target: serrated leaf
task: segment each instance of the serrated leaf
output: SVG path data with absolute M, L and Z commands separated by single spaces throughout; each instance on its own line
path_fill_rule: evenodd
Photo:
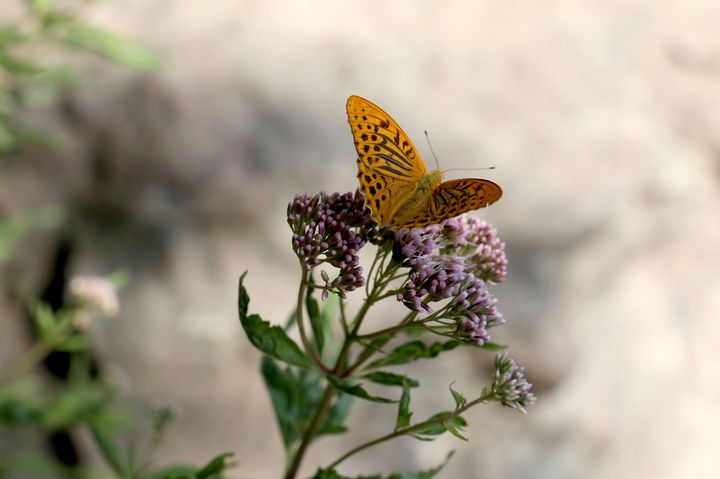
M 350 411 L 353 401 L 353 396 L 345 393 L 339 393 L 334 403 L 331 407 L 325 420 L 316 433 L 317 436 L 328 434 L 336 434 L 345 432 L 347 429 L 344 424 L 346 418 Z
M 201 469 L 195 474 L 195 479 L 208 479 L 219 474 L 233 465 L 229 463 L 228 459 L 232 457 L 235 453 L 225 452 L 227 453 L 222 453 L 216 456 L 212 459 Z
M 263 356 L 261 363 L 261 373 L 272 402 L 277 422 L 285 447 L 288 448 L 299 439 L 307 422 L 313 413 L 322 393 L 319 381 L 319 376 L 303 371 L 295 372 L 290 367 L 281 368 L 275 360 L 268 356 Z
M 442 352 L 454 349 L 460 345 L 460 342 L 453 340 L 445 342 L 438 342 L 428 345 L 419 340 L 413 340 L 402 345 L 396 348 L 386 356 L 371 363 L 367 366 L 367 369 L 372 369 L 384 366 L 403 364 L 424 358 L 434 358 Z
M 466 398 L 460 393 L 453 389 L 452 384 L 449 387 L 456 405 L 456 409 L 459 409 L 463 407 L 467 402 Z
M 457 426 L 452 423 L 446 423 L 445 425 L 448 431 L 457 438 L 467 442 L 469 438 L 467 438 L 461 434 Z
M 405 383 L 409 383 L 409 387 L 417 387 L 420 385 L 419 381 L 406 376 L 384 371 L 376 371 L 362 376 L 362 377 L 378 384 L 394 386 L 404 386 Z
M 396 403 L 399 401 L 378 396 L 374 396 L 370 394 L 359 384 L 353 384 L 335 379 L 336 378 L 328 378 L 335 388 L 348 394 L 374 402 L 383 403 Z
M 410 390 L 411 386 L 410 381 L 406 378 L 402 384 L 402 394 L 398 406 L 398 412 L 396 420 L 395 430 L 400 429 L 409 425 L 412 414 L 409 409 L 410 401 Z
M 134 68 L 145 69 L 156 69 L 161 63 L 161 57 L 156 53 L 138 44 L 127 39 L 87 25 L 72 22 L 67 24 L 64 34 L 64 41 L 83 47 L 114 61 Z
M 239 281 L 238 304 L 239 318 L 249 340 L 256 348 L 278 360 L 307 369 L 311 369 L 312 365 L 302 351 L 293 340 L 288 337 L 282 327 L 272 325 L 256 314 L 248 315 L 249 296 L 243 285 L 243 281 L 247 272 L 244 272 Z
M 322 319 L 319 306 L 313 295 L 313 289 L 308 287 L 305 302 L 305 306 L 313 334 L 314 344 L 316 345 L 318 353 L 322 354 L 325 342 L 325 336 Z

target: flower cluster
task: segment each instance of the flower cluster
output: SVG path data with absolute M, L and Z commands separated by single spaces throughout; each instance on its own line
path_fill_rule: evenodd
M 491 396 L 491 399 L 501 403 L 504 406 L 513 408 L 525 413 L 525 407 L 532 404 L 536 401 L 535 395 L 530 391 L 532 384 L 528 382 L 524 375 L 524 368 L 518 366 L 514 360 L 508 357 L 507 353 L 501 353 L 495 356 L 495 371 L 492 384 L 487 386 L 483 394 Z
M 107 316 L 114 316 L 118 313 L 119 307 L 118 295 L 116 289 L 108 278 L 100 276 L 76 276 L 71 279 L 69 286 L 70 295 L 72 300 L 81 308 Z
M 492 283 L 500 283 L 505 279 L 507 272 L 507 260 L 505 252 L 505 244 L 499 240 L 496 230 L 486 222 L 472 216 L 462 215 L 455 218 L 447 220 L 442 224 L 442 235 L 444 239 L 443 253 L 448 254 L 453 253 L 462 255 L 467 257 L 466 265 L 475 276 Z
M 502 316 L 496 309 L 496 300 L 488 289 L 487 284 L 501 282 L 505 278 L 507 262 L 504 250 L 504 243 L 500 242 L 494 229 L 484 222 L 465 215 L 426 228 L 401 231 L 396 235 L 395 256 L 405 266 L 411 267 L 408 278 L 398 294 L 398 299 L 415 312 L 433 313 L 430 303 L 452 298 L 434 316 L 443 326 L 449 326 L 455 335 L 466 342 L 481 345 L 490 339 L 486 328 L 505 322 Z
M 342 194 L 336 193 L 330 195 L 321 193 L 312 197 L 306 194 L 298 194 L 289 204 L 287 210 L 288 223 L 292 230 L 292 247 L 306 271 L 325 262 L 339 270 L 339 275 L 331 280 L 327 271 L 321 271 L 321 276 L 324 282 L 323 297 L 326 297 L 330 290 L 344 297 L 346 293 L 364 285 L 365 282 L 357 253 L 369 240 L 373 240 L 377 235 L 376 223 L 365 213 L 364 198 L 359 192 Z

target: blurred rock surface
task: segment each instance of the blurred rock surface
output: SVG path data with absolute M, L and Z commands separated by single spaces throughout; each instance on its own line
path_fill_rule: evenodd
M 126 385 L 128 398 L 143 407 L 168 399 L 185 411 L 160 450 L 160 459 L 202 461 L 220 451 L 236 451 L 239 477 L 279 477 L 282 447 L 258 372 L 258 354 L 250 347 L 235 317 L 236 278 L 247 269 L 252 310 L 275 322 L 284 321 L 295 296 L 297 270 L 284 217 L 285 205 L 294 192 L 347 191 L 355 188 L 354 155 L 344 111 L 345 97 L 356 93 L 377 102 L 403 126 L 428 161 L 433 162 L 421 134 L 428 129 L 443 168 L 498 167 L 482 174 L 503 185 L 504 199 L 480 214 L 495 224 L 508 246 L 509 278 L 497 291 L 508 324 L 495 332 L 495 340 L 506 343 L 538 387 L 539 400 L 526 417 L 491 406 L 471 411 L 468 445 L 444 438 L 433 443 L 400 440 L 356 457 L 343 466 L 347 473 L 414 469 L 438 464 L 452 447 L 459 451 L 442 476 L 457 478 L 715 478 L 720 425 L 720 250 L 720 3 L 713 0 L 636 2 L 517 1 L 383 2 L 213 2 L 124 0 L 95 5 L 89 11 L 93 22 L 145 42 L 165 55 L 166 67 L 148 78 L 87 61 L 88 80 L 69 96 L 56 117 L 80 138 L 71 150 L 2 166 L 0 201 L 7 212 L 45 204 L 60 204 L 69 215 L 63 232 L 73 239 L 75 272 L 102 274 L 126 268 L 133 279 L 122 293 L 120 318 L 93 326 L 100 354 Z M 464 352 L 415 368 L 424 386 L 413 401 L 416 418 L 452 403 L 444 392 L 451 381 L 468 396 L 482 389 L 492 356 Z M 350 419 L 357 435 L 321 440 L 306 459 L 307 467 L 384 432 L 394 411 L 359 404 Z M 3 286 L 28 295 L 38 286 L 57 233 L 43 233 L 21 246 Z M 1 326 L 17 321 L 4 307 Z M 11 334 L 26 340 L 16 326 Z

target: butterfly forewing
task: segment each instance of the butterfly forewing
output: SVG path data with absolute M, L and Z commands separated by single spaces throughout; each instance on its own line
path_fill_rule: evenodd
M 392 118 L 380 108 L 371 102 L 358 96 L 349 96 L 346 107 L 348 118 L 359 160 L 368 168 L 380 175 L 394 178 L 401 181 L 418 182 L 426 172 L 425 167 L 413 144 L 409 138 Z
M 365 197 L 367 206 L 369 206 L 373 217 L 379 224 L 384 225 L 390 222 L 391 219 L 397 210 L 415 190 L 415 184 L 410 182 L 398 181 L 391 177 L 382 175 L 377 173 L 365 165 L 358 158 L 357 162 L 358 168 L 358 178 L 360 185 L 360 189 Z

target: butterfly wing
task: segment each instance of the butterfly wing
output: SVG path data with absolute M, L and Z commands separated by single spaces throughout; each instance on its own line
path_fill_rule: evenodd
M 415 183 L 419 181 L 426 172 L 423 161 L 409 138 L 392 118 L 380 108 L 371 102 L 358 96 L 350 96 L 347 101 L 346 108 L 348 118 L 359 160 L 365 167 L 379 175 L 397 180 Z
M 410 218 L 401 218 L 390 226 L 395 230 L 405 228 L 422 227 L 438 223 L 466 212 L 485 207 L 497 201 L 502 195 L 502 190 L 498 185 L 488 180 L 467 178 L 463 179 L 448 180 L 440 184 L 431 194 L 428 200 L 427 207 L 420 210 Z
M 398 180 L 390 176 L 379 173 L 367 166 L 358 158 L 357 160 L 358 172 L 357 176 L 360 184 L 360 189 L 365 197 L 367 206 L 369 206 L 373 217 L 379 225 L 387 225 L 399 209 L 415 191 L 415 183 Z

